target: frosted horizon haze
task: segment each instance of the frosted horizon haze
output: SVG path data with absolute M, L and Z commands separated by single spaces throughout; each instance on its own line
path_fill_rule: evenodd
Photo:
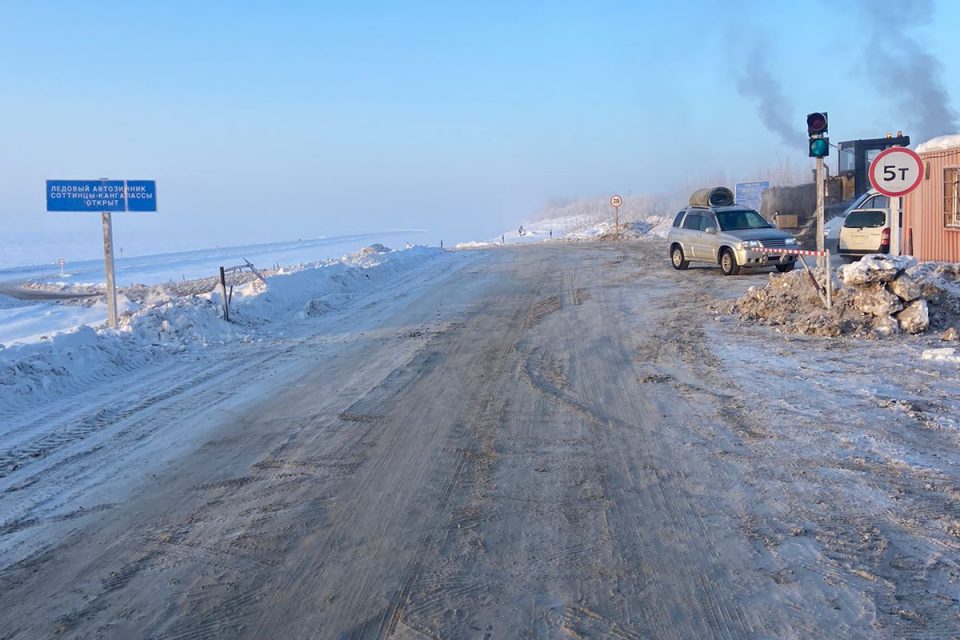
M 922 1 L 906 14 L 897 2 L 789 6 L 746 0 L 716 6 L 704 0 L 688 3 L 514 5 L 495 2 L 473 7 L 431 3 L 405 8 L 381 2 L 265 7 L 249 2 L 197 6 L 180 2 L 134 6 L 114 2 L 72 7 L 40 2 L 8 7 L 0 45 L 0 80 L 7 91 L 0 107 L 0 146 L 11 151 L 1 161 L 0 233 L 17 242 L 76 243 L 97 254 L 98 221 L 44 213 L 43 186 L 45 179 L 133 178 L 157 180 L 159 213 L 116 220 L 118 245 L 146 253 L 220 244 L 242 244 L 400 228 L 425 229 L 431 245 L 489 238 L 527 218 L 552 198 L 594 198 L 612 193 L 668 195 L 716 175 L 747 182 L 784 159 L 807 167 L 802 124 L 807 111 L 829 111 L 832 140 L 882 136 L 887 132 L 921 133 L 909 91 L 937 101 L 918 117 L 955 123 L 959 77 L 951 26 L 960 23 L 960 3 Z M 869 55 L 886 35 L 900 43 L 886 58 Z M 923 69 L 910 90 L 892 86 L 908 69 Z M 808 24 L 817 13 L 817 29 L 783 29 L 786 24 Z M 681 37 L 702 23 L 694 45 Z

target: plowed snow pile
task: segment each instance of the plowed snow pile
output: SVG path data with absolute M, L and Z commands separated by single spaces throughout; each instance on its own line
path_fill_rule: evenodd
M 224 320 L 218 283 L 211 279 L 176 284 L 137 288 L 132 311 L 121 315 L 119 329 L 76 327 L 33 343 L 0 348 L 0 413 L 18 398 L 36 398 L 38 393 L 51 393 L 82 384 L 73 380 L 106 379 L 171 354 L 197 353 L 216 346 L 280 339 L 298 322 L 303 322 L 344 306 L 352 299 L 375 290 L 391 277 L 433 260 L 452 259 L 455 254 L 421 246 L 393 252 L 382 245 L 374 245 L 340 259 L 280 268 L 266 277 L 266 285 L 255 278 L 245 280 L 233 291 L 229 322 Z
M 753 319 L 800 334 L 828 336 L 851 335 L 880 338 L 903 333 L 917 334 L 933 330 L 940 331 L 944 340 L 956 340 L 960 315 L 960 264 L 932 262 L 917 264 L 914 258 L 875 254 L 866 256 L 861 261 L 843 266 L 832 273 L 833 309 L 825 309 L 807 273 L 799 270 L 783 275 L 771 274 L 769 282 L 763 287 L 751 287 L 745 295 L 732 303 L 730 311 L 745 319 Z M 822 274 L 818 272 L 818 278 L 822 283 Z

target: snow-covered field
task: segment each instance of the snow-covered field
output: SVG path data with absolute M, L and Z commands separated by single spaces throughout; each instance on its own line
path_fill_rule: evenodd
M 53 302 L 38 302 L 20 301 L 0 295 L 0 349 L 16 344 L 25 344 L 37 342 L 61 332 L 81 326 L 96 326 L 105 322 L 107 315 L 107 308 L 105 302 L 98 302 L 89 306 L 60 304 Z
M 73 389 L 92 378 L 103 379 L 163 355 L 237 342 L 261 341 L 283 335 L 291 322 L 336 309 L 389 277 L 445 256 L 441 249 L 418 247 L 393 252 L 380 245 L 334 260 L 279 269 L 263 283 L 256 279 L 236 287 L 231 298 L 231 322 L 222 319 L 222 297 L 218 288 L 189 296 L 172 295 L 162 287 L 151 288 L 140 305 L 123 299 L 124 313 L 118 330 L 111 330 L 102 324 L 107 310 L 101 301 L 89 307 L 50 302 L 0 308 L 0 336 L 20 335 L 13 345 L 0 349 L 0 413 L 26 403 L 41 401 L 44 394 Z
M 380 243 L 393 247 L 418 242 L 424 232 L 416 230 L 396 230 L 258 244 L 220 247 L 212 246 L 195 250 L 151 255 L 122 257 L 118 252 L 115 259 L 116 278 L 119 286 L 134 284 L 155 284 L 172 280 L 176 281 L 206 277 L 216 274 L 220 266 L 228 267 L 249 261 L 259 267 L 311 263 L 348 254 L 375 243 Z M 11 266 L 3 261 L 4 252 L 0 251 L 0 282 L 32 280 L 65 285 L 101 285 L 105 279 L 103 259 L 99 258 L 66 263 L 62 275 L 57 264 L 35 264 L 23 266 Z
M 124 288 L 134 285 L 154 285 L 167 282 L 177 282 L 214 276 L 220 266 L 229 267 L 244 264 L 245 259 L 261 269 L 271 271 L 281 266 L 316 264 L 350 254 L 370 245 L 381 243 L 391 246 L 406 246 L 408 240 L 414 240 L 422 233 L 414 231 L 386 231 L 374 233 L 230 247 L 217 247 L 174 253 L 118 258 L 115 266 L 120 295 L 121 312 L 136 313 L 141 306 L 122 296 Z M 107 314 L 105 301 L 72 301 L 16 300 L 2 294 L 4 282 L 8 288 L 29 281 L 46 290 L 87 290 L 102 291 L 104 276 L 103 261 L 99 259 L 66 264 L 63 274 L 50 265 L 0 268 L 0 347 L 37 342 L 47 337 L 85 325 L 96 328 L 105 322 Z

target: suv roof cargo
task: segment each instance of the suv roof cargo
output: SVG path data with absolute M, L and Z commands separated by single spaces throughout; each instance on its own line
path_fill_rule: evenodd
M 730 206 L 734 204 L 734 194 L 729 188 L 722 187 L 700 189 L 694 192 L 689 199 L 689 205 L 696 207 L 715 207 Z

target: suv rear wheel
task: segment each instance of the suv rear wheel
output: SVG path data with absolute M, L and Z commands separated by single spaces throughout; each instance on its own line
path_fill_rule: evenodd
M 736 258 L 732 250 L 726 248 L 722 250 L 720 257 L 720 264 L 721 270 L 725 276 L 735 275 L 740 272 L 740 267 L 737 263 Z
M 675 244 L 671 249 L 671 262 L 674 268 L 678 270 L 683 270 L 687 269 L 690 261 L 686 260 L 681 245 Z

